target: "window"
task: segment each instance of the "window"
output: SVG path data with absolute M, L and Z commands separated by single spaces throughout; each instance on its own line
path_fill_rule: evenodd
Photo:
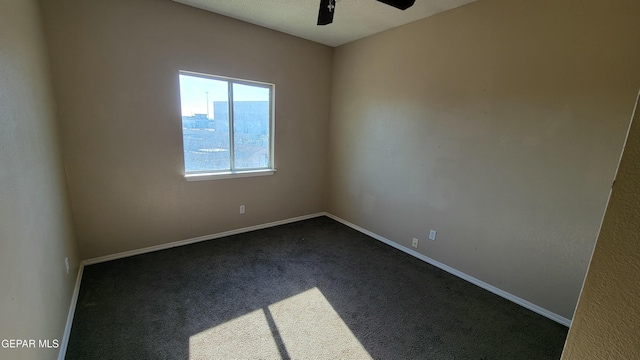
M 245 176 L 266 175 L 273 174 L 274 169 L 273 132 L 274 127 L 273 114 L 274 85 L 270 84 L 181 71 L 179 75 L 180 88 L 185 175 L 188 180 L 198 180 Z

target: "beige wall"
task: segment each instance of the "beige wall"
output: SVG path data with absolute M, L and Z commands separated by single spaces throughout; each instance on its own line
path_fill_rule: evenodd
M 325 209 L 326 184 L 325 180 L 331 72 L 332 49 L 328 47 L 166 0 L 42 0 L 43 16 L 48 38 L 57 101 L 61 120 L 61 136 L 77 236 L 84 259 L 315 213 Z M 271 176 L 186 183 L 184 177 L 178 79 L 179 69 L 267 82 L 276 84 L 276 111 L 275 160 L 277 173 Z M 238 207 L 246 204 L 246 214 L 240 216 Z
M 640 280 L 640 110 L 637 103 L 635 114 L 618 172 L 585 282 L 567 340 L 562 359 L 640 359 Z
M 334 63 L 330 135 L 329 212 L 410 248 L 412 236 L 421 239 L 419 252 L 564 317 L 571 319 L 594 245 L 640 80 L 640 49 L 638 45 L 640 1 L 538 1 L 484 0 L 337 48 Z M 427 240 L 428 229 L 437 229 L 439 238 L 434 243 Z
M 36 1 L 18 0 L 0 0 L 0 339 L 62 340 L 63 333 L 78 265 L 67 195 L 58 143 L 47 58 L 38 9 Z M 0 347 L 0 359 L 51 359 L 57 356 L 58 350 L 18 349 L 7 349 Z M 64 257 L 70 257 L 72 269 L 71 274 L 66 274 Z

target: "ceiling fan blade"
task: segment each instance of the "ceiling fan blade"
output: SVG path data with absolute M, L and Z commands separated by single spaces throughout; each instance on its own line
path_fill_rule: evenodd
M 376 0 L 378 1 L 386 4 L 392 6 L 401 10 L 405 10 L 410 7 L 414 5 L 415 1 L 416 0 Z
M 326 25 L 332 23 L 334 15 L 335 9 L 335 0 L 321 0 L 320 3 L 317 25 Z

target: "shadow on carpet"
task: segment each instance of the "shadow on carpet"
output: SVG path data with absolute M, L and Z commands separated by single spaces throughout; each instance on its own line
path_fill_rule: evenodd
M 510 359 L 560 359 L 567 328 L 326 217 L 320 217 L 299 222 L 88 266 L 84 270 L 67 352 L 66 359 L 300 359 Z

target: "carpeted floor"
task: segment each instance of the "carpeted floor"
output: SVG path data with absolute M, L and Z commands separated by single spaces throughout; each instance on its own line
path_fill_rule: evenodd
M 67 359 L 226 359 L 230 358 L 381 359 L 560 359 L 567 328 L 325 217 L 295 223 L 89 266 L 85 268 L 67 352 Z

